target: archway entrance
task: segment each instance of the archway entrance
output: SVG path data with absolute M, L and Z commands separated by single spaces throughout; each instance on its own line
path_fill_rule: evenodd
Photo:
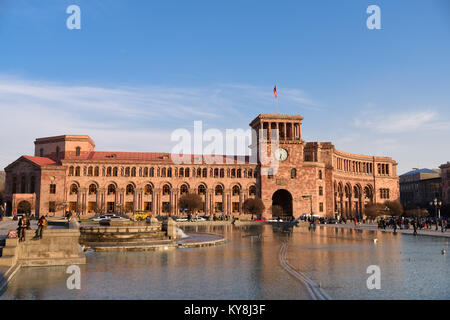
M 17 207 L 17 213 L 20 214 L 30 214 L 31 212 L 31 204 L 27 201 L 23 200 L 21 201 L 20 201 Z
M 293 216 L 292 196 L 290 192 L 286 190 L 282 189 L 280 189 L 273 194 L 272 199 L 272 208 L 275 208 L 272 213 L 273 217 L 279 217 L 284 220 L 289 219 Z

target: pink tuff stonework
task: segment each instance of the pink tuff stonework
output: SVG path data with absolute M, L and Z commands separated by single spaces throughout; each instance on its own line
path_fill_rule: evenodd
M 178 200 L 183 193 L 192 192 L 200 194 L 204 202 L 202 213 L 209 214 L 243 215 L 243 202 L 250 197 L 261 197 L 266 208 L 263 217 L 271 218 L 271 205 L 281 205 L 284 215 L 298 216 L 311 211 L 311 198 L 313 213 L 321 216 L 338 214 L 344 217 L 362 216 L 366 203 L 399 199 L 399 181 L 396 170 L 397 163 L 389 157 L 378 157 L 353 154 L 336 150 L 331 142 L 305 142 L 302 138 L 302 116 L 296 115 L 259 114 L 249 125 L 258 133 L 251 146 L 254 156 L 270 142 L 273 131 L 279 135 L 280 161 L 273 175 L 260 173 L 270 172 L 270 165 L 263 164 L 257 156 L 253 164 L 247 156 L 243 162 L 236 161 L 214 164 L 198 163 L 194 161 L 190 164 L 176 164 L 171 161 L 171 153 L 97 152 L 93 141 L 88 135 L 67 135 L 35 139 L 35 156 L 23 156 L 6 167 L 6 189 L 7 211 L 11 214 L 27 211 L 41 215 L 62 216 L 68 210 L 86 217 L 106 212 L 132 213 L 136 211 L 146 211 L 158 215 L 179 214 Z

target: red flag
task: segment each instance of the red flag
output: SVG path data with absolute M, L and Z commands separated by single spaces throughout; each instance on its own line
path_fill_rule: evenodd
M 277 98 L 277 87 L 276 84 L 273 90 L 275 98 Z

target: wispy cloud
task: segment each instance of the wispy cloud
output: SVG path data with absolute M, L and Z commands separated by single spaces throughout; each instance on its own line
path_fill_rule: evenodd
M 33 153 L 33 140 L 38 137 L 66 134 L 89 134 L 101 148 L 128 151 L 170 151 L 171 142 L 170 137 L 172 130 L 182 127 L 190 128 L 195 120 L 203 120 L 206 127 L 214 126 L 219 129 L 242 127 L 248 129 L 249 114 L 256 115 L 267 110 L 274 110 L 271 87 L 265 88 L 256 86 L 235 84 L 220 84 L 201 87 L 178 87 L 156 86 L 124 87 L 110 87 L 62 84 L 42 81 L 34 81 L 16 77 L 0 75 L 0 111 L 4 116 L 1 128 L 0 144 L 5 147 L 0 151 L 0 167 L 4 167 L 20 155 Z M 315 105 L 301 90 L 286 88 L 285 102 L 287 106 Z
M 354 125 L 357 127 L 370 129 L 376 131 L 381 134 L 385 133 L 390 134 L 413 132 L 419 130 L 441 130 L 450 128 L 450 123 L 439 120 L 439 113 L 431 109 L 424 109 L 426 110 L 412 111 L 403 113 L 391 114 L 368 112 L 354 120 Z

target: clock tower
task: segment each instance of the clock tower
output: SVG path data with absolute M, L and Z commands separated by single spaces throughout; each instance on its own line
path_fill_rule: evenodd
M 268 218 L 273 216 L 291 217 L 300 215 L 299 210 L 304 202 L 300 179 L 300 174 L 302 169 L 304 148 L 305 142 L 302 140 L 301 129 L 303 117 L 298 115 L 261 114 L 251 122 L 250 125 L 256 134 L 256 140 L 251 145 L 253 159 L 257 160 L 259 171 L 257 185 L 258 183 L 261 198 L 266 208 L 264 216 Z

